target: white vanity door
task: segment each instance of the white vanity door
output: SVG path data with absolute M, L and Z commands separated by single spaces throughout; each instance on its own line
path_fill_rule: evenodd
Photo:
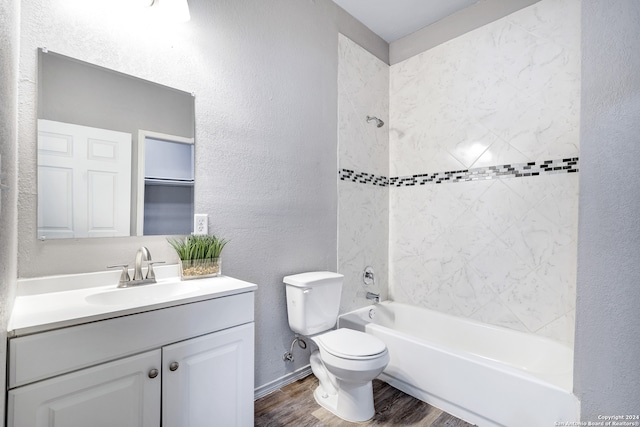
M 163 348 L 163 399 L 162 403 L 163 427 L 249 427 L 254 425 L 253 391 L 254 385 L 254 323 L 249 323 L 168 346 Z
M 131 175 L 131 134 L 127 133 L 47 120 L 38 120 L 38 238 L 103 237 L 130 236 Z
M 78 371 L 40 382 L 10 390 L 8 398 L 8 427 L 159 427 L 160 421 L 161 373 L 153 378 L 153 369 L 160 370 L 161 350 L 155 350 L 149 352 Z

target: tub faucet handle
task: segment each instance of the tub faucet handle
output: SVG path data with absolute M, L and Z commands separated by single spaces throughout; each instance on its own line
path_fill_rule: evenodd
M 370 266 L 366 266 L 363 272 L 362 278 L 363 280 L 363 284 L 366 286 L 370 286 L 374 284 L 375 283 L 374 272 L 372 267 Z

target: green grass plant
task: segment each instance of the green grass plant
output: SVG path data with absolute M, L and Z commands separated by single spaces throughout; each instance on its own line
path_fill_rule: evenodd
M 167 240 L 176 252 L 181 260 L 210 259 L 219 257 L 228 240 L 214 236 L 216 235 L 191 235 L 181 239 L 173 238 Z

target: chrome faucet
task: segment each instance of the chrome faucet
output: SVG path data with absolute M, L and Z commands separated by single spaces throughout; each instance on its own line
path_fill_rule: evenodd
M 379 293 L 367 292 L 366 297 L 367 299 L 372 300 L 373 300 L 374 303 L 379 303 L 380 301 L 380 297 Z
M 136 254 L 135 260 L 134 275 L 133 280 L 135 281 L 144 280 L 142 272 L 142 265 L 143 259 L 148 262 L 152 260 L 149 250 L 145 247 L 141 247 Z M 151 272 L 154 277 L 153 271 L 150 265 L 147 273 L 147 277 Z
M 128 264 L 121 264 L 108 266 L 108 268 L 122 268 L 122 272 L 119 280 L 118 287 L 123 288 L 148 284 L 156 283 L 155 273 L 153 269 L 153 264 L 160 263 L 164 263 L 163 261 L 159 262 L 153 262 L 149 250 L 145 247 L 141 247 L 136 254 L 133 278 L 130 278 L 128 271 Z M 145 260 L 147 264 L 147 272 L 145 277 L 143 274 L 142 267 Z

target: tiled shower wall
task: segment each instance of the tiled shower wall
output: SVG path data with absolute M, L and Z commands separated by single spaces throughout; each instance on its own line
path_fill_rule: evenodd
M 388 208 L 389 192 L 386 186 L 388 171 L 388 125 L 379 128 L 372 122 L 366 123 L 366 116 L 376 116 L 388 124 L 389 86 L 389 66 L 344 36 L 339 34 L 338 107 L 339 122 L 338 126 L 339 168 L 366 174 L 383 180 L 384 186 L 358 183 L 348 180 L 338 180 L 339 211 L 338 226 L 338 262 L 339 272 L 345 275 L 341 304 L 341 312 L 349 311 L 369 304 L 365 297 L 366 291 L 362 279 L 362 273 L 365 266 L 372 265 L 375 275 L 375 284 L 368 289 L 380 292 L 386 298 L 388 287 Z
M 389 286 L 390 298 L 493 324 L 543 335 L 569 343 L 573 341 L 575 303 L 578 191 L 580 76 L 580 0 L 545 0 L 395 65 L 390 68 L 390 116 Z
M 580 0 L 546 0 L 389 67 L 345 37 L 339 36 L 339 271 L 345 275 L 341 312 L 367 305 L 361 278 L 364 265 L 374 266 L 378 290 L 396 300 L 490 323 L 546 336 L 571 344 L 573 338 L 575 303 L 579 152 L 580 60 Z M 364 120 L 370 114 L 386 121 L 382 129 Z

